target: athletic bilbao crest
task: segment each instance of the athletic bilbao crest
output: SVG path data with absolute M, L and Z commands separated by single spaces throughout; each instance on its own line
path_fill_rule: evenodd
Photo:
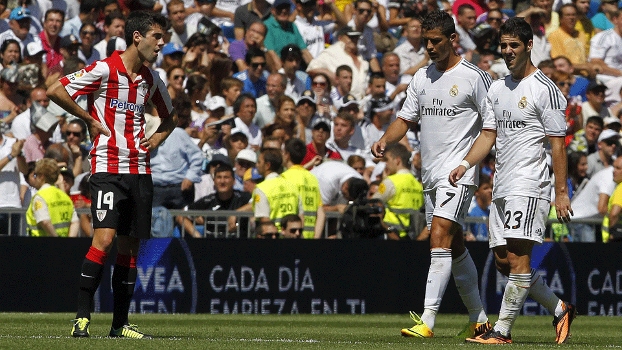
M 97 217 L 100 222 L 102 222 L 106 216 L 107 211 L 105 210 L 97 210 L 96 213 Z

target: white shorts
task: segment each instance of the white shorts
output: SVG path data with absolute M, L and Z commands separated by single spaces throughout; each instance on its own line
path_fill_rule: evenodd
M 542 243 L 545 232 L 546 225 L 550 208 L 550 200 L 532 197 L 518 196 L 507 196 L 509 197 L 500 198 L 493 200 L 491 207 L 489 219 L 489 248 L 506 245 L 506 238 L 513 238 L 531 240 L 538 243 Z
M 464 225 L 464 219 L 468 211 L 476 186 L 470 185 L 458 185 L 455 187 L 446 182 L 441 184 L 430 190 L 424 192 L 426 219 L 428 229 L 431 229 L 431 224 L 433 216 L 441 217 L 455 222 L 461 225 Z

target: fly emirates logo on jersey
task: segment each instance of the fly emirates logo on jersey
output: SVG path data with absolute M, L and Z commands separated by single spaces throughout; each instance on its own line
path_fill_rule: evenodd
M 117 99 L 111 99 L 109 103 L 110 108 L 123 110 L 135 112 L 142 114 L 146 111 L 144 105 L 141 105 L 125 101 L 121 101 Z
M 443 106 L 443 99 L 433 98 L 432 101 L 432 106 L 426 106 L 422 105 L 421 110 L 421 115 L 436 116 L 455 116 L 457 113 L 455 107 L 449 107 Z
M 512 120 L 512 113 L 511 111 L 503 110 L 502 113 L 503 119 L 499 119 L 496 121 L 497 125 L 497 129 L 512 129 L 510 130 L 525 128 L 527 125 L 525 121 L 519 120 Z

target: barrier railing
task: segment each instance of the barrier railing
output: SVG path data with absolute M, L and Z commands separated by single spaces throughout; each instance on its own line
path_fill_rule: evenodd
M 193 224 L 199 227 L 203 226 L 203 237 L 218 238 L 250 238 L 255 237 L 254 230 L 254 224 L 251 219 L 253 216 L 253 212 L 246 212 L 225 210 L 221 211 L 187 210 L 168 210 L 173 217 L 186 217 L 190 218 Z M 0 214 L 19 214 L 21 219 L 16 222 L 11 215 L 7 215 L 8 219 L 8 227 L 0 227 L 0 232 L 0 233 L 6 235 L 15 224 L 20 226 L 20 236 L 27 236 L 25 218 L 26 209 L 20 208 L 0 208 Z M 411 215 L 411 225 L 415 228 L 411 231 L 418 233 L 425 225 L 425 214 L 414 210 L 403 209 L 393 211 L 400 214 L 404 213 Z M 338 212 L 326 212 L 326 221 L 324 231 L 324 238 L 336 232 L 340 222 L 342 214 Z M 220 219 L 227 218 L 232 216 L 236 216 L 238 224 L 241 219 L 247 219 L 250 223 L 246 225 L 236 225 L 235 230 L 228 230 L 229 221 Z M 602 223 L 602 219 L 596 218 L 588 219 L 573 219 L 571 223 L 585 224 L 593 226 L 597 226 Z M 488 217 L 468 217 L 464 220 L 466 224 L 475 223 L 487 223 Z M 176 224 L 173 235 L 180 237 L 185 237 L 190 234 L 184 230 L 184 226 Z M 86 208 L 81 208 L 76 210 L 78 214 L 90 214 L 90 209 Z M 204 224 L 197 224 L 197 217 L 204 218 Z M 558 221 L 549 219 L 547 226 Z M 208 229 L 208 227 L 216 227 L 215 233 Z M 548 238 L 553 239 L 553 233 L 550 231 Z M 8 232 L 1 232 L 6 229 Z M 598 231 L 596 237 L 599 237 Z

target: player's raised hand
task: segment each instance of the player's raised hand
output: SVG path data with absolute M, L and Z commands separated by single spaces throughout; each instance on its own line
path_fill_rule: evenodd
M 459 166 L 452 170 L 449 175 L 449 181 L 452 186 L 457 187 L 457 182 L 463 177 L 467 170 L 464 165 L 459 165 Z
M 562 223 L 569 222 L 571 221 L 571 217 L 573 214 L 572 208 L 571 208 L 569 196 L 566 194 L 562 194 L 560 195 L 556 195 L 555 202 L 555 207 L 558 221 Z

